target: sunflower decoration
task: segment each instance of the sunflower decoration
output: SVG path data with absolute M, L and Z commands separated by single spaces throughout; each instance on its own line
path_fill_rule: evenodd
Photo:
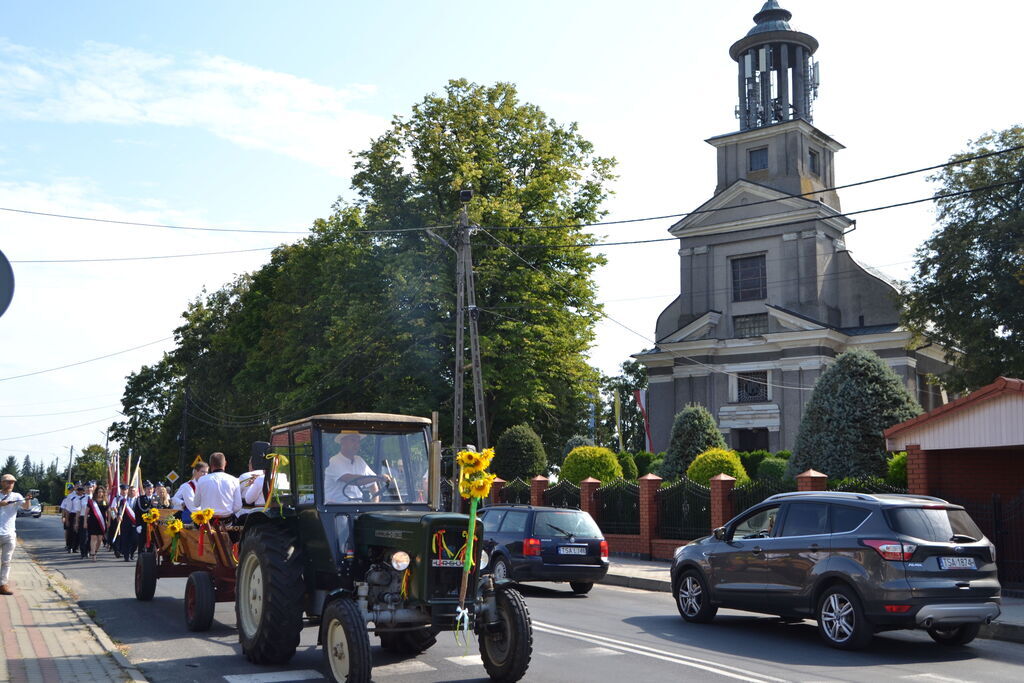
M 182 531 L 184 526 L 181 520 L 173 517 L 169 518 L 165 524 L 169 533 L 173 536 L 177 535 Z
M 165 525 L 171 537 L 169 544 L 170 556 L 172 562 L 178 562 L 180 554 L 180 540 L 179 536 L 184 526 L 180 519 L 172 518 L 168 519 Z
M 473 564 L 473 548 L 476 520 L 476 513 L 479 501 L 489 495 L 492 484 L 497 476 L 486 471 L 494 457 L 494 449 L 488 448 L 481 452 L 465 450 L 458 453 L 456 460 L 460 468 L 459 481 L 459 490 L 462 497 L 470 501 L 469 520 L 466 544 L 464 548 L 462 582 L 460 587 L 459 604 L 456 614 L 456 623 L 455 636 L 458 643 L 460 630 L 465 640 L 469 630 L 469 619 L 468 610 L 465 606 L 465 596 L 467 591 L 469 575 Z
M 159 511 L 155 508 L 151 508 L 142 515 L 142 520 L 148 524 L 152 524 L 158 522 L 160 518 Z
M 207 525 L 212 519 L 214 515 L 214 510 L 211 508 L 198 510 L 192 513 L 192 520 L 194 525 L 198 527 Z

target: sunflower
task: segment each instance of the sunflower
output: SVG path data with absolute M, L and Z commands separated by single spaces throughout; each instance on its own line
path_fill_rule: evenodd
M 184 526 L 180 519 L 175 518 L 171 518 L 166 522 L 166 526 L 168 530 L 172 535 L 176 535 L 181 532 Z

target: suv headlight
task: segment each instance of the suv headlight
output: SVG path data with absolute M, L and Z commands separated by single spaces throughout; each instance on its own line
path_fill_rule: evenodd
M 404 551 L 397 551 L 391 554 L 389 561 L 390 565 L 397 571 L 405 571 L 410 565 L 411 559 L 408 553 Z
M 486 569 L 489 563 L 489 555 L 485 550 L 481 550 L 480 563 L 480 570 Z

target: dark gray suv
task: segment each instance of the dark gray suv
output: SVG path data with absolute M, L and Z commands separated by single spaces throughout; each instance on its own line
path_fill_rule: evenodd
M 677 549 L 671 571 L 673 593 L 681 616 L 688 622 L 710 622 L 719 606 L 778 615 L 785 619 L 816 618 L 821 635 L 828 644 L 842 649 L 863 648 L 877 631 L 923 627 L 937 643 L 962 646 L 975 638 L 982 623 L 988 623 L 1000 615 L 1000 592 L 995 561 L 996 550 L 962 507 L 928 496 L 826 492 L 801 492 L 774 495 L 714 530 L 714 534 Z

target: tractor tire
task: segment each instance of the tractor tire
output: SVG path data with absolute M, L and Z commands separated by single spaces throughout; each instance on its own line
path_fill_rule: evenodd
M 135 593 L 137 600 L 144 601 L 149 601 L 153 599 L 157 581 L 157 560 L 156 553 L 150 552 L 140 552 L 137 558 L 135 570 Z
M 371 682 L 372 658 L 368 632 L 361 612 L 353 601 L 344 597 L 332 600 L 324 609 L 321 625 L 321 639 L 326 669 L 334 683 L 367 683 Z
M 189 575 L 186 586 L 184 603 L 185 607 L 185 619 L 188 630 L 195 632 L 200 632 L 209 630 L 212 624 L 216 602 L 216 596 L 214 582 L 211 574 L 206 571 L 196 571 Z
M 303 578 L 303 554 L 293 535 L 281 527 L 267 524 L 253 529 L 243 537 L 236 575 L 236 616 L 241 647 L 247 658 L 255 664 L 284 664 L 292 658 L 299 643 L 303 622 L 303 609 L 305 590 Z
M 381 647 L 396 654 L 412 656 L 418 655 L 430 648 L 436 643 L 437 630 L 433 628 L 423 628 L 418 630 L 379 634 Z
M 480 652 L 485 669 L 491 680 L 509 683 L 520 680 L 525 674 L 528 668 L 532 654 L 532 625 L 530 615 L 525 600 L 517 590 L 507 586 L 499 586 L 495 592 L 500 628 L 494 633 L 483 632 L 479 637 Z

